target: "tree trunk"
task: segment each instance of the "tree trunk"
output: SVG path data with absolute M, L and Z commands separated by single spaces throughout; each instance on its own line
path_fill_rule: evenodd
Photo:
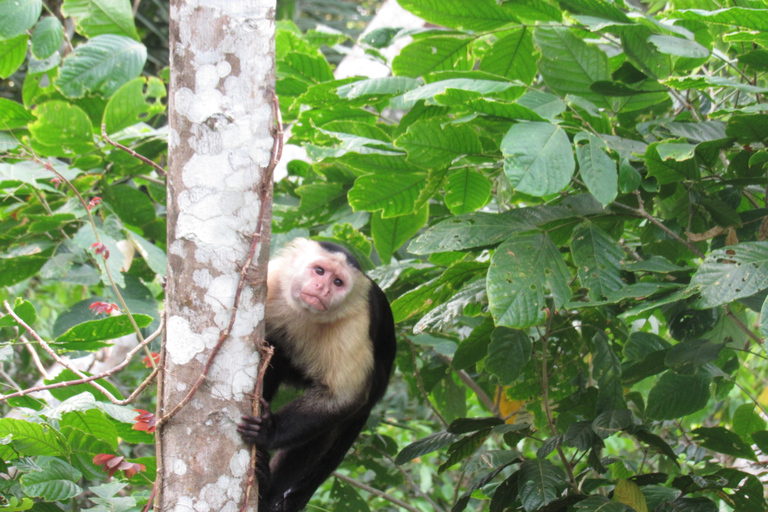
M 171 1 L 170 49 L 171 71 L 169 102 L 168 231 L 168 273 L 166 291 L 166 335 L 163 361 L 164 372 L 158 395 L 158 474 L 159 510 L 240 511 L 251 466 L 248 447 L 243 444 L 235 428 L 243 413 L 250 413 L 258 359 L 254 343 L 262 334 L 271 204 L 271 180 L 268 171 L 273 146 L 275 65 L 274 60 L 274 0 L 244 0 L 185 2 Z M 258 225 L 261 229 L 253 261 L 258 271 L 250 271 L 237 304 L 238 284 Z M 250 492 L 249 509 L 254 511 L 256 492 Z M 167 423 L 161 419 L 170 413 Z

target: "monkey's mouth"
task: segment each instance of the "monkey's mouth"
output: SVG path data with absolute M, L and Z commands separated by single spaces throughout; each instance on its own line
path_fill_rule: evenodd
M 319 297 L 302 292 L 300 296 L 303 302 L 312 309 L 323 312 L 327 310 L 327 306 L 320 297 Z

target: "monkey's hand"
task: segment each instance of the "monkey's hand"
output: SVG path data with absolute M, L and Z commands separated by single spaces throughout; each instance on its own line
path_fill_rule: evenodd
M 260 416 L 242 416 L 242 423 L 239 424 L 237 429 L 244 441 L 250 444 L 254 444 L 261 448 L 269 449 L 271 441 L 274 437 L 275 423 L 268 403 L 263 398 L 261 401 L 262 411 Z

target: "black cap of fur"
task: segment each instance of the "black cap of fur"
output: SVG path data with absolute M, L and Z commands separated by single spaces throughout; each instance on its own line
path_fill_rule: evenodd
M 321 241 L 317 242 L 323 249 L 330 253 L 340 253 L 344 255 L 348 263 L 353 267 L 359 271 L 362 272 L 361 266 L 356 258 L 347 249 L 340 245 L 331 242 Z

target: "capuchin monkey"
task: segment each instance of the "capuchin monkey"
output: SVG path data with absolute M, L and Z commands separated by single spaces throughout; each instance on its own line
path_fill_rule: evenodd
M 297 512 L 304 508 L 315 491 L 338 466 L 364 426 L 373 406 L 382 398 L 387 387 L 396 351 L 396 340 L 393 316 L 385 294 L 363 271 L 354 256 L 339 245 L 300 238 L 293 241 L 269 263 L 266 314 L 266 340 L 274 346 L 275 352 L 264 378 L 261 416 L 244 416 L 238 430 L 247 443 L 255 444 L 259 453 L 256 470 L 260 485 L 259 512 Z M 305 390 L 302 396 L 273 413 L 269 405 L 282 382 Z M 271 463 L 268 452 L 273 452 Z

